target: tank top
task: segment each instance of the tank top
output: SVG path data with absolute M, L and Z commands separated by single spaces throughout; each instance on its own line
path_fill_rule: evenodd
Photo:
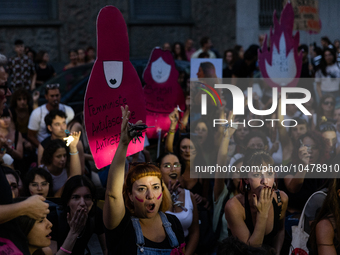
M 187 237 L 189 233 L 189 230 L 188 230 L 192 223 L 193 219 L 193 206 L 189 190 L 184 189 L 185 191 L 185 198 L 184 207 L 189 210 L 186 211 L 186 213 L 183 209 L 181 212 L 175 212 L 167 211 L 167 213 L 171 214 L 177 217 L 179 220 L 182 226 L 184 233 L 184 237 Z
M 273 239 L 276 235 L 278 232 L 279 228 L 280 212 L 281 214 L 280 209 L 274 198 L 273 198 L 272 202 L 274 210 L 274 223 L 272 231 L 268 234 L 264 236 L 263 243 L 261 244 L 265 245 L 272 246 L 274 241 Z M 246 216 L 245 223 L 247 226 L 251 234 L 254 232 L 254 225 L 253 225 L 251 212 L 248 197 L 248 192 L 246 192 L 245 195 L 245 210 Z

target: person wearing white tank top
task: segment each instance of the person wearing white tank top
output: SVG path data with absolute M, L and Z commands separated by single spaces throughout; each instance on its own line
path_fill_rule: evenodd
M 174 215 L 178 218 L 181 223 L 184 233 L 186 240 L 186 255 L 194 254 L 199 240 L 199 232 L 198 213 L 196 203 L 194 198 L 190 191 L 180 187 L 179 179 L 181 175 L 181 165 L 177 156 L 171 153 L 169 153 L 159 157 L 158 161 L 162 174 L 162 178 L 165 184 L 168 188 L 170 192 L 172 199 L 173 203 L 171 208 L 166 212 Z

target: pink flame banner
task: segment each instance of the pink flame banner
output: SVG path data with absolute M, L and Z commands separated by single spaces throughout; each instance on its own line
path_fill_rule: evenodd
M 302 54 L 298 54 L 299 38 L 299 32 L 296 32 L 295 36 L 293 36 L 294 16 L 294 11 L 291 4 L 287 2 L 281 14 L 280 23 L 278 21 L 276 17 L 276 9 L 274 12 L 273 17 L 274 29 L 270 28 L 270 49 L 268 52 L 267 43 L 267 34 L 262 47 L 262 53 L 259 49 L 259 55 L 258 60 L 261 73 L 264 78 L 269 78 L 265 81 L 272 87 L 292 87 L 296 86 L 301 73 L 302 63 Z

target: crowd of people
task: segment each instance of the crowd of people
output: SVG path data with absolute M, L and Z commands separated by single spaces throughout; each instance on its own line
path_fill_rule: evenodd
M 340 183 L 338 178 L 340 145 L 340 92 L 339 41 L 332 42 L 326 37 L 322 37 L 321 46 L 300 44 L 299 49 L 303 57 L 301 78 L 308 78 L 297 85 L 311 91 L 311 99 L 303 105 L 312 115 L 304 115 L 295 104 L 286 105 L 286 116 L 281 116 L 281 104 L 272 116 L 254 116 L 245 105 L 245 114 L 234 116 L 231 94 L 218 92 L 223 103 L 221 107 L 215 107 L 210 116 L 192 114 L 200 107 L 202 90 L 194 90 L 194 85 L 179 75 L 178 80 L 186 97 L 186 109 L 182 112 L 176 107 L 169 115 L 170 123 L 169 130 L 163 138 L 159 158 L 153 158 L 149 148 L 126 158 L 128 146 L 135 134 L 129 132 L 129 106 L 121 107 L 122 117 L 120 141 L 111 164 L 95 174 L 82 118 L 77 118 L 72 108 L 60 103 L 60 84 L 44 84 L 46 104 L 38 105 L 39 95 L 34 90 L 56 74 L 45 51 L 35 52 L 30 49 L 26 51 L 22 40 L 15 41 L 14 48 L 17 55 L 8 59 L 0 54 L 0 198 L 0 254 L 84 254 L 89 251 L 88 243 L 93 234 L 97 234 L 103 254 L 288 254 L 290 249 L 301 248 L 292 246 L 293 228 L 303 221 L 303 230 L 310 236 L 305 245 L 311 254 L 340 254 Z M 198 51 L 194 47 L 194 41 L 189 38 L 186 42 L 164 43 L 163 50 L 172 51 L 175 60 L 188 61 L 193 58 L 223 58 L 223 78 L 245 90 L 247 86 L 239 82 L 240 78 L 262 78 L 258 65 L 258 52 L 263 46 L 262 34 L 257 45 L 251 45 L 246 51 L 239 45 L 225 51 L 222 57 L 213 46 L 210 37 L 202 37 Z M 246 123 L 254 117 L 264 120 L 269 119 L 290 120 L 290 128 L 278 124 L 253 127 L 246 125 L 212 127 L 212 119 L 217 118 Z M 65 66 L 64 70 L 95 61 L 95 48 L 69 50 L 70 63 Z M 210 180 L 200 175 L 192 175 L 193 166 L 216 165 L 233 166 L 237 171 L 228 176 L 218 170 Z M 261 110 L 270 109 L 273 100 L 270 87 L 262 82 L 252 98 Z M 263 166 L 294 166 L 298 171 L 287 173 L 264 170 Z M 241 167 L 257 167 L 258 171 L 240 174 Z M 311 174 L 308 170 L 320 167 L 325 175 Z M 208 67 L 201 65 L 199 71 L 206 76 Z M 300 94 L 288 94 L 290 99 L 300 99 Z M 149 140 L 151 146 L 158 141 Z

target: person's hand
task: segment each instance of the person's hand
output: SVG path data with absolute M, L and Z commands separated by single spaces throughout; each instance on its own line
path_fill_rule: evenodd
M 131 137 L 129 133 L 130 125 L 129 123 L 130 113 L 128 105 L 125 105 L 125 108 L 122 106 L 121 105 L 122 117 L 121 131 L 120 142 L 118 143 L 121 143 L 125 145 L 126 147 L 129 144 L 133 137 Z M 142 124 L 142 121 L 140 120 L 135 123 L 137 124 Z
M 49 204 L 44 202 L 45 200 L 46 199 L 42 196 L 38 195 L 34 195 L 29 197 L 24 201 L 25 205 L 25 215 L 33 219 L 38 220 L 44 219 L 49 213 L 51 211 L 47 208 L 49 208 Z
M 279 148 L 279 142 L 277 141 L 275 141 L 272 146 L 269 152 L 270 156 L 271 155 L 277 152 Z
M 38 91 L 34 91 L 32 96 L 33 100 L 33 102 L 37 102 L 40 96 L 40 92 Z
M 186 111 L 189 111 L 190 109 L 191 99 L 190 95 L 187 95 L 186 98 L 185 102 L 186 106 Z
M 179 118 L 179 116 L 178 109 L 176 108 L 174 108 L 174 111 L 169 114 L 169 118 L 171 122 L 172 127 L 173 126 L 176 126 L 178 122 Z
M 301 146 L 299 149 L 298 155 L 300 159 L 304 164 L 304 165 L 308 165 L 309 163 L 310 158 L 310 154 L 308 152 L 308 147 L 306 146 Z
M 203 200 L 203 197 L 196 193 L 195 195 L 194 193 L 194 199 L 195 197 L 196 204 L 200 204 Z
M 180 188 L 180 183 L 177 179 L 173 184 L 171 181 L 171 179 L 168 184 L 168 189 L 170 193 L 170 194 L 177 191 L 178 191 L 177 195 L 178 194 L 181 192 L 179 191 L 178 190 L 179 186 Z
M 68 143 L 65 145 L 70 146 L 71 151 L 77 150 L 77 144 L 78 144 L 81 133 L 81 131 L 77 132 L 72 132 L 69 137 L 63 138 Z
M 262 215 L 268 216 L 268 213 L 270 208 L 272 204 L 272 201 L 274 196 L 274 192 L 272 188 L 267 186 L 265 186 L 261 189 L 259 198 L 257 198 L 256 194 L 253 194 L 253 203 L 254 205 L 257 209 L 258 213 L 259 213 Z
M 229 111 L 227 118 L 228 124 L 228 128 L 226 128 L 224 135 L 224 136 L 228 138 L 232 137 L 236 130 L 236 129 L 231 126 L 232 121 L 234 124 L 235 120 L 235 116 L 233 115 L 233 111 Z
M 79 208 L 74 214 L 72 218 L 70 214 L 71 213 L 67 213 L 67 221 L 69 225 L 71 233 L 73 233 L 79 235 L 82 231 L 83 230 L 86 223 L 88 217 L 88 213 L 85 208 Z
M 25 149 L 30 150 L 32 150 L 33 146 L 32 145 L 29 141 L 25 140 L 24 141 L 24 145 Z

